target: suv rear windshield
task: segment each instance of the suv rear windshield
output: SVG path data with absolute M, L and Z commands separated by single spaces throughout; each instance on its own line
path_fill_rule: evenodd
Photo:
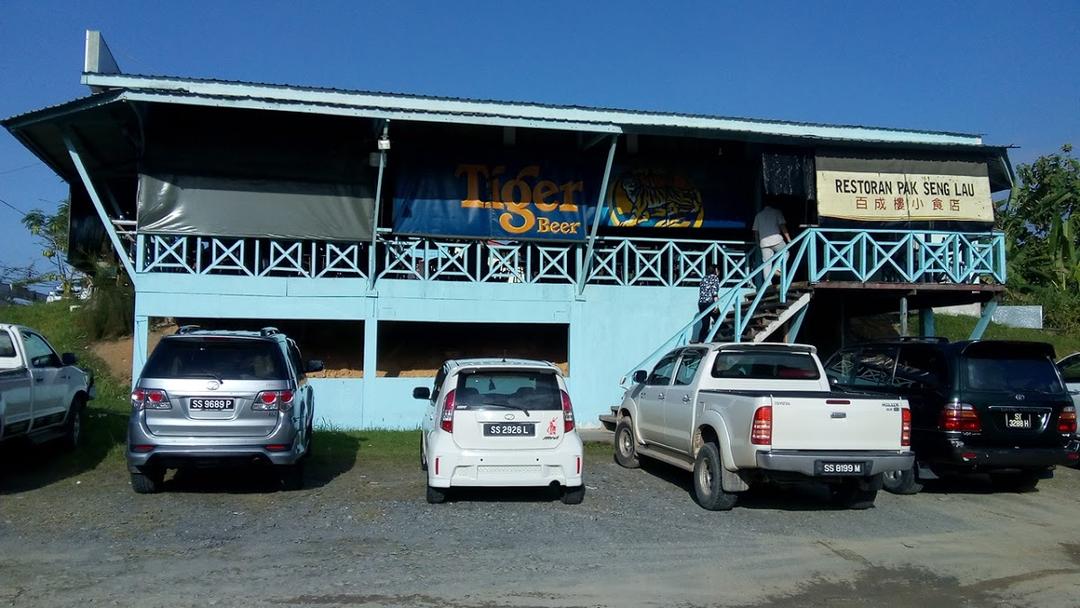
M 455 395 L 455 406 L 465 406 L 481 408 L 486 405 L 499 406 L 511 405 L 528 409 L 545 410 L 559 410 L 562 406 L 561 392 L 554 372 L 534 371 L 485 371 L 465 372 L 459 375 Z
M 724 351 L 717 354 L 712 370 L 713 378 L 782 379 L 815 380 L 820 377 L 815 360 L 808 354 L 802 353 L 780 352 Z
M 164 339 L 154 351 L 144 368 L 142 376 L 153 378 L 224 378 L 240 380 L 282 380 L 288 378 L 285 363 L 280 350 L 274 342 L 264 340 L 220 338 Z
M 995 357 L 968 357 L 964 358 L 961 367 L 966 388 L 974 390 L 1022 392 L 1063 393 L 1065 389 L 1060 380 L 1055 365 L 1047 358 Z

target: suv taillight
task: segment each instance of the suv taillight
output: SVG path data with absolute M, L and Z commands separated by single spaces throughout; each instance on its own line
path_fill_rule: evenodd
M 455 390 L 451 390 L 446 394 L 440 420 L 440 428 L 449 433 L 453 433 L 454 406 L 455 398 Z
M 1058 431 L 1063 434 L 1071 434 L 1077 432 L 1077 416 L 1075 406 L 1065 406 L 1059 416 L 1058 423 Z
M 770 445 L 772 442 L 772 406 L 762 406 L 757 409 L 754 414 L 750 439 L 752 444 L 759 445 Z
M 912 427 L 911 416 L 911 412 L 909 408 L 902 408 L 901 441 L 901 447 L 910 447 L 911 443 L 911 433 Z
M 159 389 L 147 389 L 137 388 L 131 392 L 131 401 L 133 409 L 138 410 L 164 410 L 171 409 L 171 403 L 166 392 Z
M 946 405 L 941 415 L 940 427 L 945 431 L 981 432 L 981 422 L 978 414 L 973 405 L 958 403 L 951 403 Z
M 274 410 L 287 411 L 292 407 L 293 403 L 294 394 L 292 390 L 282 390 L 280 391 L 261 391 L 256 397 L 252 405 L 252 410 L 259 411 L 272 411 Z

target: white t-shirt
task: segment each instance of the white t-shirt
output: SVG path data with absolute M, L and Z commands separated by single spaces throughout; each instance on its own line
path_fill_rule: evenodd
M 786 224 L 785 218 L 779 210 L 767 206 L 760 211 L 755 217 L 753 224 L 753 230 L 757 233 L 760 247 L 773 247 L 783 244 L 784 240 L 781 233 L 781 227 Z

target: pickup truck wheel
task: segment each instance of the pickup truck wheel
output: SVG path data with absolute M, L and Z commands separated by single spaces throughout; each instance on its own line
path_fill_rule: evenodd
M 695 497 L 700 506 L 708 510 L 714 511 L 729 510 L 734 507 L 737 500 L 737 494 L 724 491 L 721 483 L 722 475 L 722 466 L 718 447 L 713 443 L 705 443 L 698 452 L 693 472 Z
M 423 438 L 421 436 L 419 449 L 420 463 L 421 470 L 426 472 L 428 469 L 428 465 L 426 460 L 426 456 L 424 451 Z
M 638 468 L 640 464 L 636 451 L 636 442 L 633 431 L 632 423 L 632 419 L 626 417 L 622 417 L 616 426 L 614 444 L 614 456 L 616 463 L 625 468 Z
M 77 395 L 72 401 L 67 416 L 64 433 L 62 440 L 64 449 L 71 451 L 75 450 L 80 444 L 85 418 L 85 400 Z
M 863 488 L 863 482 L 857 479 L 847 479 L 832 489 L 832 502 L 838 506 L 853 510 L 861 510 L 873 508 L 878 490 L 881 484 L 872 484 L 869 489 Z
M 130 477 L 131 485 L 134 491 L 139 494 L 151 494 L 159 492 L 162 488 L 164 476 L 164 471 L 159 469 L 144 468 L 138 472 L 131 472 Z
M 574 487 L 568 487 L 564 489 L 561 499 L 564 504 L 571 505 L 580 504 L 584 498 L 586 489 L 584 485 Z
M 911 495 L 916 494 L 922 490 L 923 486 L 919 481 L 913 467 L 909 469 L 901 471 L 891 471 L 882 474 L 883 480 L 883 487 L 890 493 L 901 495 Z

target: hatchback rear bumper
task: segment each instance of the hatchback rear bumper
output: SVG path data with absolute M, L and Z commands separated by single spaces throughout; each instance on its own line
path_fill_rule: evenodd
M 575 433 L 565 435 L 558 448 L 543 450 L 465 450 L 455 447 L 451 438 L 440 449 L 439 440 L 434 441 L 427 454 L 428 484 L 433 487 L 443 488 L 454 487 L 535 487 L 548 486 L 554 483 L 568 487 L 582 486 L 583 448 L 580 438 Z M 437 433 L 436 437 L 448 437 Z

